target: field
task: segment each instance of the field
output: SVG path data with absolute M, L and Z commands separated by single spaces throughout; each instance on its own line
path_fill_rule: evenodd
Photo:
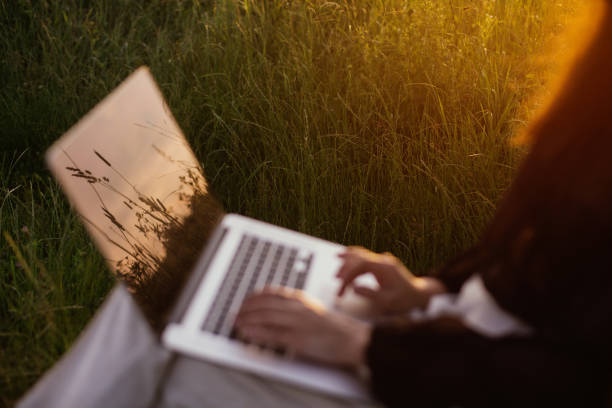
M 572 0 L 314 0 L 102 1 L 57 1 L 0 0 L 0 404 L 11 405 L 65 352 L 113 285 L 112 277 L 41 160 L 46 148 L 138 66 L 148 64 L 162 89 L 170 107 L 202 163 L 209 183 L 227 211 L 240 213 L 345 244 L 353 244 L 395 253 L 415 272 L 423 275 L 475 242 L 510 181 L 524 151 L 509 142 L 525 126 L 556 64 L 549 57 L 551 44 L 569 22 L 579 2 Z

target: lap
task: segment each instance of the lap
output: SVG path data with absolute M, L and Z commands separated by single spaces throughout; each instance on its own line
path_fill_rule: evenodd
M 68 352 L 24 397 L 17 406 L 24 408 L 37 406 L 56 407 L 75 407 L 79 406 L 98 407 L 116 406 L 135 407 L 253 407 L 335 407 L 360 406 L 355 401 L 336 398 L 262 378 L 254 375 L 183 356 L 172 358 L 171 354 L 161 346 L 126 289 L 119 284 L 113 291 L 88 326 Z M 361 406 L 374 406 L 366 403 Z
M 366 402 L 360 403 L 356 401 L 333 397 L 235 370 L 203 361 L 182 357 L 178 357 L 165 383 L 163 392 L 159 400 L 159 408 L 188 407 L 246 407 L 319 407 L 328 408 L 353 407 L 373 407 L 374 405 Z

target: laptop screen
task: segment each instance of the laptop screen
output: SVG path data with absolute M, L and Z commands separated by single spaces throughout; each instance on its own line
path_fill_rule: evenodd
M 148 69 L 143 67 L 135 72 L 73 127 L 48 150 L 46 156 L 47 164 L 65 192 L 112 271 L 125 282 L 143 308 L 149 320 L 156 322 L 171 304 L 168 298 L 176 295 L 184 279 L 184 274 L 190 270 L 206 239 L 222 213 L 221 208 L 208 192 L 207 184 L 199 164 L 167 106 Z

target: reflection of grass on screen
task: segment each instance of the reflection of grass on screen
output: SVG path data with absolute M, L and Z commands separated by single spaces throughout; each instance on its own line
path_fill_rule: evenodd
M 523 124 L 533 106 L 526 103 L 545 82 L 544 70 L 551 66 L 536 58 L 550 38 L 562 29 L 577 0 L 542 1 L 528 0 L 458 0 L 318 1 L 253 0 L 102 2 L 95 7 L 70 0 L 61 2 L 5 2 L 0 9 L 0 63 L 2 152 L 0 159 L 0 229 L 14 242 L 0 237 L 0 400 L 9 403 L 25 391 L 68 347 L 111 286 L 104 263 L 43 166 L 41 156 L 45 148 L 140 64 L 149 65 L 225 209 L 347 244 L 358 244 L 394 252 L 416 271 L 423 274 L 474 241 L 511 178 L 521 153 L 506 142 Z
M 141 190 L 130 179 L 111 164 L 114 162 L 106 152 L 104 155 L 93 149 L 90 160 L 98 160 L 111 170 L 111 175 L 98 175 L 81 166 L 67 152 L 64 153 L 73 165 L 65 168 L 78 183 L 80 182 L 80 189 L 91 189 L 97 198 L 99 207 L 93 207 L 98 214 L 81 214 L 84 222 L 89 225 L 122 254 L 119 259 L 111 260 L 113 271 L 127 286 L 134 295 L 148 318 L 158 328 L 162 322 L 169 308 L 173 304 L 177 293 L 195 262 L 198 254 L 222 213 L 220 205 L 209 193 L 200 168 L 193 166 L 193 163 L 186 163 L 176 160 L 155 145 L 152 148 L 168 162 L 163 171 L 170 171 L 176 180 L 171 195 L 176 196 L 180 202 L 174 204 L 190 211 L 182 220 L 163 203 L 167 197 L 155 197 Z M 119 219 L 108 204 L 121 202 L 128 209 L 130 214 L 122 213 Z M 150 167 L 151 177 L 160 169 Z M 112 179 L 118 177 L 122 181 L 113 183 Z M 129 191 L 124 191 L 121 186 L 129 186 Z M 73 193 L 79 184 L 73 184 Z M 127 225 L 126 222 L 135 222 L 134 225 Z
M 92 215 L 88 218 L 83 214 L 84 220 L 97 231 L 111 244 L 122 252 L 122 257 L 115 261 L 115 271 L 118 276 L 123 278 L 130 286 L 134 286 L 158 269 L 161 261 L 160 256 L 155 249 L 153 240 L 164 243 L 164 234 L 166 230 L 179 224 L 180 220 L 170 213 L 159 197 L 154 197 L 142 192 L 123 175 L 98 151 L 92 150 L 91 160 L 95 157 L 100 160 L 125 182 L 134 191 L 126 192 L 112 183 L 109 177 L 96 175 L 85 168 L 81 169 L 68 153 L 64 152 L 75 167 L 69 166 L 65 168 L 73 178 L 82 180 L 82 188 L 90 188 L 95 194 L 99 202 L 94 211 L 98 211 L 98 216 Z M 113 193 L 110 201 L 114 203 L 121 202 L 137 220 L 134 225 L 125 225 L 121 223 L 130 220 L 127 216 L 123 215 L 120 222 L 103 198 L 100 189 L 107 190 Z M 195 192 L 205 193 L 205 186 L 197 182 L 202 179 L 190 169 L 186 169 L 186 176 L 181 176 L 177 183 L 179 189 L 186 185 L 191 185 Z M 183 205 L 187 205 L 191 198 L 192 194 L 180 193 Z M 131 227 L 136 227 L 136 232 L 132 233 Z

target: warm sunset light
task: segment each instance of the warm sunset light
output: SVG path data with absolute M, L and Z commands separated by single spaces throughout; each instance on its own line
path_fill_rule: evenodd
M 570 401 L 581 393 L 577 406 L 593 406 L 608 378 L 597 370 L 612 361 L 605 350 L 612 333 L 608 252 L 612 241 L 611 103 L 612 83 L 612 6 L 608 0 L 208 0 L 1 2 L 0 10 L 0 316 L 0 406 L 81 406 L 80 394 L 104 407 L 158 399 L 159 406 L 196 406 L 220 390 L 232 391 L 208 404 L 276 401 L 281 394 L 298 406 L 325 406 L 335 397 L 407 407 L 407 392 L 414 406 L 495 406 L 500 400 L 523 403 L 529 391 L 537 390 L 533 401 Z M 287 382 L 301 391 L 270 391 L 271 381 Z M 108 391 L 131 382 L 117 379 L 132 379 L 141 393 Z M 181 388 L 180 392 L 162 392 L 163 381 Z M 64 395 L 53 392 L 53 386 L 72 390 Z M 159 389 L 148 384 L 160 372 Z M 200 374 L 207 386 L 193 387 Z M 486 384 L 477 393 L 469 384 Z M 124 394 L 134 400 L 116 402 Z

